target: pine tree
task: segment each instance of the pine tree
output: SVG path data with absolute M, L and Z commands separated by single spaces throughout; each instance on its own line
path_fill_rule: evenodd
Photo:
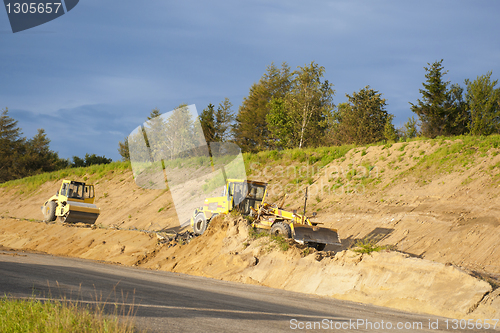
M 120 141 L 119 144 L 118 151 L 122 159 L 122 161 L 129 161 L 130 159 L 130 155 L 129 146 L 128 137 L 125 137 L 123 142 Z
M 51 150 L 49 146 L 50 140 L 43 129 L 39 129 L 36 135 L 32 138 L 28 140 L 22 136 L 21 130 L 17 125 L 18 122 L 8 115 L 8 108 L 4 108 L 0 117 L 0 182 L 11 180 L 28 176 L 34 175 L 38 173 L 52 171 L 67 167 L 69 166 L 69 161 L 59 158 L 57 153 Z
M 162 115 L 161 114 L 161 113 L 159 109 L 158 108 L 154 108 L 150 113 L 150 114 L 147 118 L 147 120 L 152 120 Z M 180 105 L 182 106 L 185 104 Z
M 401 139 L 405 140 L 417 137 L 419 133 L 418 132 L 417 120 L 412 116 L 413 117 L 408 118 L 407 122 L 403 124 L 402 128 L 397 129 L 398 134 Z
M 448 97 L 447 106 L 449 110 L 449 124 L 447 124 L 447 132 L 451 135 L 460 135 L 465 134 L 469 132 L 469 125 L 471 116 L 467 106 L 467 103 L 464 99 L 464 89 L 457 84 L 451 84 L 450 88 L 448 92 Z
M 50 140 L 47 136 L 44 129 L 38 129 L 37 133 L 33 138 L 26 141 L 23 151 L 23 156 L 18 159 L 18 170 L 22 170 L 21 175 L 23 177 L 45 172 L 53 171 L 68 166 L 67 160 L 61 160 L 56 152 L 52 151 L 49 146 Z
M 111 158 L 107 158 L 103 155 L 104 156 L 99 156 L 95 154 L 90 154 L 86 153 L 85 158 L 85 166 L 98 165 L 104 164 L 108 164 L 112 162 L 112 160 Z
M 0 182 L 4 182 L 18 177 L 19 173 L 16 169 L 16 161 L 22 154 L 20 150 L 24 149 L 25 139 L 21 137 L 22 133 L 20 128 L 16 126 L 18 122 L 8 115 L 8 108 L 4 108 L 0 117 Z
M 423 135 L 433 138 L 434 137 L 445 134 L 444 128 L 446 124 L 446 113 L 445 104 L 447 100 L 447 87 L 449 82 L 443 81 L 443 76 L 448 72 L 443 70 L 443 66 L 442 65 L 443 59 L 440 61 L 435 61 L 432 65 L 428 63 L 429 67 L 423 67 L 427 72 L 425 76 L 427 80 L 423 84 L 424 89 L 420 89 L 419 91 L 422 95 L 422 100 L 418 99 L 417 102 L 417 106 L 411 103 L 411 110 L 419 116 L 422 126 L 422 131 Z
M 132 152 L 135 162 L 142 161 L 149 161 L 151 158 L 149 148 L 149 141 L 147 136 L 145 137 L 142 129 L 137 129 L 122 141 L 119 141 L 118 151 L 123 161 L 130 161 L 131 157 L 130 146 L 133 150 Z M 152 126 L 158 125 L 161 121 L 161 113 L 158 108 L 154 108 L 147 117 L 146 122 Z M 84 166 L 84 161 L 77 157 L 78 160 L 73 160 L 73 165 Z M 152 131 L 152 136 L 162 135 L 153 131 Z M 160 132 L 161 124 L 154 128 Z M 145 146 L 143 145 L 144 141 L 147 142 Z
M 296 133 L 293 128 L 293 123 L 289 113 L 285 109 L 285 104 L 282 98 L 277 99 L 273 98 L 270 103 L 270 110 L 266 117 L 269 130 L 271 133 L 269 146 L 275 148 L 282 149 L 293 148 L 294 142 L 297 141 Z
M 163 159 L 171 158 L 171 153 L 169 146 L 171 143 L 167 141 L 171 136 L 167 136 L 167 121 L 158 108 L 154 108 L 150 113 L 150 115 L 148 116 L 143 128 L 146 135 L 144 135 L 143 133 L 139 134 L 137 139 L 143 139 L 139 136 L 143 134 L 146 145 L 148 147 L 153 161 L 159 161 Z
M 422 95 L 422 100 L 418 99 L 416 104 L 410 103 L 412 111 L 418 115 L 421 123 L 421 131 L 423 135 L 432 138 L 442 135 L 455 135 L 464 134 L 467 130 L 466 124 L 468 115 L 465 110 L 465 106 L 462 100 L 462 89 L 457 85 L 453 85 L 448 90 L 449 81 L 443 81 L 443 76 L 447 74 L 442 65 L 443 59 L 432 64 L 427 64 L 431 67 L 423 67 L 427 72 L 425 76 L 427 81 L 423 83 L 424 89 L 418 90 Z
M 170 154 L 164 155 L 164 159 L 184 158 L 182 157 L 192 156 L 193 152 L 191 150 L 198 147 L 206 142 L 200 142 L 200 135 L 202 137 L 201 141 L 203 141 L 203 133 L 196 133 L 196 129 L 194 126 L 194 120 L 192 115 L 186 104 L 181 104 L 164 119 L 165 125 L 164 137 L 159 140 L 163 140 L 162 147 Z
M 384 135 L 385 139 L 389 142 L 395 142 L 397 139 L 397 133 L 392 122 L 394 116 L 390 114 L 387 117 L 386 122 L 384 128 Z
M 243 102 L 239 109 L 235 119 L 236 123 L 233 127 L 234 142 L 244 151 L 250 151 L 254 152 L 269 148 L 269 144 L 271 140 L 266 117 L 270 110 L 269 102 L 274 98 L 284 98 L 290 88 L 291 70 L 287 63 L 283 62 L 281 68 L 276 67 L 273 63 L 267 67 L 266 73 L 262 76 L 258 83 L 254 83 L 251 87 L 248 96 L 244 98 Z
M 75 168 L 84 167 L 85 167 L 85 159 L 83 159 L 77 156 L 73 156 L 72 158 L 73 162 L 72 161 L 71 167 Z
M 215 120 L 214 125 L 214 140 L 212 141 L 219 142 L 225 142 L 229 141 L 230 137 L 230 132 L 232 127 L 232 123 L 234 120 L 234 116 L 231 109 L 232 105 L 228 98 L 225 98 L 223 102 L 220 103 L 214 116 Z
M 202 129 L 204 134 L 205 140 L 207 143 L 214 142 L 215 140 L 215 109 L 214 111 L 215 106 L 214 105 L 210 103 L 202 112 L 200 116 L 199 117 Z

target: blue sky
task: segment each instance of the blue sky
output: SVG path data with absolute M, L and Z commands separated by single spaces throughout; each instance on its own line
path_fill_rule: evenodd
M 8 106 L 10 116 L 18 120 L 25 136 L 32 137 L 38 128 L 44 128 L 51 140 L 51 148 L 65 158 L 95 153 L 118 160 L 117 143 L 144 121 L 154 107 L 165 113 L 182 103 L 195 104 L 199 112 L 210 103 L 217 104 L 228 96 L 236 112 L 252 83 L 258 81 L 272 62 L 279 65 L 285 60 L 293 69 L 314 61 L 325 67 L 325 78 L 334 84 L 336 104 L 346 101 L 345 96 L 368 85 L 382 93 L 387 100 L 387 111 L 395 115 L 394 125 L 401 126 L 412 114 L 408 102 L 414 102 L 420 97 L 419 90 L 425 78 L 424 65 L 444 58 L 443 66 L 449 71 L 445 79 L 463 85 L 465 78 L 473 79 L 492 70 L 494 80 L 500 77 L 500 40 L 497 34 L 500 1 L 355 1 L 156 1 L 116 1 L 82 0 L 73 10 L 55 20 L 34 28 L 13 34 L 5 10 L 0 10 L 0 110 Z

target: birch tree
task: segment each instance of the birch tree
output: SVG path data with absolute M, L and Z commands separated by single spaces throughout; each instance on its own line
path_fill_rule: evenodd
M 284 98 L 285 102 L 285 107 L 293 123 L 293 127 L 297 134 L 295 146 L 301 148 L 308 146 L 316 146 L 322 142 L 327 125 L 327 118 L 334 108 L 333 99 L 334 94 L 333 85 L 328 82 L 328 80 L 322 81 L 325 69 L 314 62 L 294 70 L 290 89 Z

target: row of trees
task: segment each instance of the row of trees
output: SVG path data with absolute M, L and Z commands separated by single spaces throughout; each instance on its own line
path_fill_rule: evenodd
M 235 118 L 236 122 L 233 128 L 234 141 L 245 151 L 257 151 L 272 148 L 286 148 L 314 146 L 322 144 L 328 128 L 328 121 L 334 108 L 333 99 L 334 94 L 333 85 L 323 78 L 325 68 L 313 62 L 310 64 L 292 71 L 286 62 L 279 68 L 271 64 L 262 78 L 250 88 L 249 96 L 245 97 Z
M 428 67 L 424 67 L 427 72 L 425 76 L 427 81 L 423 83 L 424 89 L 420 89 L 422 99 L 411 105 L 411 110 L 420 117 L 422 135 L 429 137 L 435 137 L 441 135 L 458 135 L 468 133 L 472 135 L 488 135 L 500 132 L 500 88 L 494 88 L 499 80 L 491 80 L 492 72 L 479 76 L 473 81 L 465 79 L 465 89 L 457 84 L 452 84 L 448 81 L 444 81 L 443 76 L 447 73 L 442 66 L 443 59 L 435 62 Z
M 0 119 L 0 182 L 2 182 L 31 175 L 36 173 L 56 170 L 61 167 L 61 160 L 56 153 L 49 149 L 49 145 L 50 141 L 47 137 L 43 129 L 39 129 L 37 134 L 33 138 L 29 139 L 22 137 L 21 129 L 17 125 L 17 121 L 8 116 L 8 108 L 5 108 L 2 112 Z
M 415 104 L 411 103 L 411 109 L 419 119 L 412 117 L 400 128 L 396 129 L 393 124 L 394 116 L 386 111 L 387 102 L 380 93 L 367 86 L 351 94 L 346 94 L 347 102 L 334 105 L 332 101 L 334 90 L 327 80 L 322 81 L 324 69 L 313 62 L 292 72 L 287 64 L 283 63 L 281 68 L 271 65 L 258 83 L 253 85 L 238 112 L 233 130 L 234 139 L 244 150 L 253 151 L 268 149 L 325 145 L 362 144 L 386 140 L 406 139 L 422 135 L 428 137 L 468 134 L 477 135 L 487 135 L 500 132 L 500 88 L 495 88 L 499 80 L 491 80 L 491 72 L 478 77 L 473 81 L 465 80 L 465 89 L 457 84 L 451 84 L 443 78 L 446 73 L 440 60 L 425 67 L 426 79 L 420 92 L 422 96 Z
M 17 125 L 18 121 L 12 118 L 8 114 L 8 107 L 2 111 L 0 118 L 0 183 L 11 180 L 33 175 L 44 172 L 48 172 L 70 167 L 75 167 L 86 166 L 96 164 L 110 163 L 112 159 L 108 159 L 103 156 L 90 155 L 88 153 L 83 159 L 73 155 L 73 162 L 67 159 L 61 159 L 56 152 L 52 151 L 49 146 L 50 140 L 43 129 L 38 129 L 37 133 L 34 137 L 29 139 L 22 136 L 21 130 Z
M 364 144 L 386 140 L 393 141 L 415 137 L 419 135 L 430 137 L 467 134 L 476 135 L 487 135 L 500 132 L 500 88 L 495 88 L 499 80 L 491 80 L 491 71 L 473 80 L 464 80 L 465 88 L 444 80 L 445 72 L 441 60 L 424 67 L 426 72 L 420 99 L 409 105 L 417 117 L 412 117 L 400 128 L 395 128 L 393 124 L 394 116 L 386 111 L 387 100 L 383 98 L 381 93 L 367 86 L 356 92 L 346 95 L 348 101 L 336 105 L 332 102 L 335 92 L 331 83 L 323 78 L 325 69 L 314 62 L 294 70 L 285 62 L 279 67 L 272 63 L 259 81 L 251 86 L 248 95 L 244 99 L 236 114 L 232 111 L 232 104 L 227 98 L 216 107 L 212 104 L 208 105 L 198 117 L 207 142 L 234 142 L 245 151 L 255 152 L 268 149 L 279 149 L 350 144 Z M 119 151 L 124 160 L 129 159 L 127 141 L 120 142 Z M 159 110 L 150 116 L 160 116 Z
M 112 158 L 107 158 L 103 155 L 104 156 L 99 156 L 95 154 L 90 154 L 86 153 L 86 155 L 82 158 L 75 156 L 72 157 L 72 162 L 70 163 L 68 159 L 67 161 L 67 166 L 76 168 L 79 167 L 87 167 L 93 165 L 108 164 L 112 162 Z
M 393 116 L 385 111 L 386 100 L 382 98 L 380 93 L 367 86 L 359 91 L 347 96 L 348 101 L 337 106 L 332 102 L 335 92 L 331 83 L 323 78 L 325 69 L 314 62 L 299 68 L 293 72 L 286 62 L 279 68 L 271 64 L 261 79 L 250 88 L 249 95 L 245 98 L 236 115 L 232 133 L 234 141 L 245 151 L 256 151 L 270 149 L 298 148 L 325 145 L 335 145 L 355 143 L 359 144 L 395 138 L 397 133 L 392 124 Z
M 386 100 L 382 98 L 382 94 L 367 86 L 359 91 L 346 96 L 349 101 L 336 105 L 332 102 L 335 92 L 331 83 L 323 78 L 325 69 L 314 62 L 292 71 L 286 62 L 280 68 L 271 63 L 266 72 L 258 82 L 253 84 L 233 120 L 231 114 L 227 115 L 227 109 L 223 106 L 229 104 L 228 99 L 221 103 L 216 113 L 212 104 L 201 113 L 200 120 L 208 141 L 233 141 L 245 151 L 255 152 L 268 149 L 281 149 L 336 145 L 356 143 L 361 144 L 386 140 L 395 140 L 400 137 L 412 137 L 417 135 L 417 125 L 415 119 L 410 119 L 404 128 L 396 130 L 392 123 L 394 116 L 386 112 Z M 215 126 L 210 124 L 218 124 L 219 128 L 223 127 L 226 134 L 222 136 L 207 134 Z M 224 117 L 215 115 L 222 112 Z M 230 128 L 228 119 L 233 122 Z

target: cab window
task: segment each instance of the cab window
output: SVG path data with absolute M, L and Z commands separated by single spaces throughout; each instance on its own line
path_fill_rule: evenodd
M 227 187 L 228 189 L 228 193 L 226 193 L 228 197 L 231 196 L 233 196 L 234 192 L 234 183 L 230 182 Z
M 94 196 L 94 187 L 92 186 L 85 186 L 84 189 L 84 194 L 83 198 L 86 199 L 95 197 Z
M 81 199 L 83 196 L 83 184 L 71 183 L 73 184 L 69 184 L 68 195 L 67 193 L 68 198 L 72 198 Z
M 61 194 L 62 196 L 66 196 L 67 192 L 68 185 L 69 184 L 65 183 L 62 186 L 60 195 Z
M 233 196 L 235 205 L 236 204 L 238 204 L 244 200 L 247 194 L 248 189 L 247 188 L 247 183 L 235 183 L 234 185 L 234 189 Z
M 256 200 L 262 200 L 265 192 L 265 188 L 264 186 L 250 185 L 250 190 L 248 194 L 248 198 L 249 197 Z

